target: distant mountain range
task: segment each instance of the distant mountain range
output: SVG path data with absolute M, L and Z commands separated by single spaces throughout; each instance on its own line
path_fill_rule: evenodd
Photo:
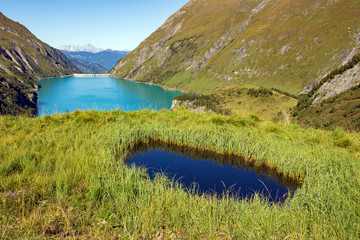
M 83 51 L 75 51 L 61 50 L 68 58 L 73 59 L 77 59 L 85 62 L 94 63 L 99 65 L 103 67 L 108 71 L 110 71 L 116 64 L 116 63 L 129 53 L 129 51 L 104 50 L 99 52 Z M 98 49 L 96 48 L 94 47 L 94 49 Z
M 105 49 L 98 48 L 91 44 L 87 44 L 85 45 L 78 45 L 80 46 L 74 45 L 63 45 L 58 47 L 59 50 L 61 50 L 73 52 L 90 52 L 95 53 L 103 51 Z

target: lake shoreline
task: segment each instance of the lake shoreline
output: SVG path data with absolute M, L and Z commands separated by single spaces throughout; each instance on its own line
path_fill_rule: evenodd
M 141 82 L 134 79 L 125 78 L 121 78 L 114 76 L 110 74 L 79 74 L 75 73 L 70 75 L 65 75 L 57 77 L 52 77 L 36 79 L 38 80 L 36 81 L 43 80 L 54 78 L 58 78 L 75 77 L 106 77 L 117 78 L 126 80 L 138 83 L 142 83 L 144 84 L 158 86 L 165 90 L 178 91 L 183 93 L 196 94 L 196 93 L 188 91 L 186 91 L 182 89 L 172 88 L 168 88 L 165 86 L 158 84 L 153 83 L 151 82 L 149 83 L 145 82 Z
M 36 81 L 49 79 L 56 78 L 61 78 L 72 77 L 72 73 L 71 75 L 64 75 L 53 77 L 49 77 L 36 79 L 38 80 Z
M 111 77 L 110 74 L 83 74 L 73 73 L 75 74 L 63 75 L 54 77 L 50 77 L 42 78 L 37 79 L 37 81 L 39 80 L 43 80 L 55 78 L 59 78 L 76 77 Z
M 172 98 L 183 93 L 179 91 L 172 91 L 164 89 L 158 86 L 147 84 L 142 84 L 124 79 L 108 76 L 97 78 L 92 75 L 89 77 L 79 77 L 79 75 L 67 76 L 63 78 L 59 78 L 48 79 L 44 81 L 40 80 L 41 87 L 38 91 L 38 102 L 47 103 L 39 106 L 39 115 L 45 114 L 49 114 L 71 112 L 78 109 L 109 110 L 119 109 L 125 111 L 135 111 L 145 109 L 157 110 L 166 109 L 170 109 L 172 104 Z
M 165 84 L 165 86 L 163 85 L 157 84 L 150 82 L 141 82 L 137 80 L 133 79 L 125 78 L 121 78 L 119 79 L 124 79 L 129 81 L 133 81 L 133 82 L 146 84 L 151 85 L 158 86 L 165 90 L 180 91 L 178 92 L 186 93 L 195 94 L 195 93 L 188 91 L 182 90 L 184 89 L 171 88 L 167 88 Z M 109 75 L 109 76 L 115 78 L 120 78 L 115 76 L 114 76 L 110 74 Z

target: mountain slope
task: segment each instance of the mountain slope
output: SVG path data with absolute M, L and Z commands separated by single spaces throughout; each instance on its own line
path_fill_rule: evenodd
M 355 55 L 358 50 L 360 42 L 360 5 L 358 0 L 303 0 L 299 1 L 281 0 L 192 0 L 170 18 L 156 31 L 144 41 L 136 49 L 121 60 L 111 72 L 114 76 L 155 83 L 168 87 L 200 92 L 204 92 L 225 84 L 242 83 L 253 84 L 266 87 L 274 87 L 292 93 L 298 93 L 304 88 L 333 69 L 341 65 Z
M 103 67 L 108 71 L 110 71 L 115 66 L 117 62 L 129 53 L 128 51 L 124 51 L 106 50 L 94 53 L 93 52 L 75 51 L 76 52 L 72 51 L 60 50 L 69 58 L 74 59 L 78 59 L 85 62 L 95 63 Z
M 37 112 L 37 95 L 35 91 L 39 86 L 36 79 L 40 78 L 60 76 L 70 74 L 74 72 L 72 63 L 68 60 L 64 54 L 44 43 L 35 37 L 30 31 L 20 24 L 11 20 L 0 13 L 0 114 L 24 114 L 34 116 Z
M 329 129 L 330 130 L 338 128 L 336 127 L 341 127 L 346 130 L 355 131 L 360 131 L 360 89 L 358 85 L 346 91 L 341 93 L 335 97 L 330 98 L 323 102 L 319 105 L 313 105 L 296 113 L 295 121 L 301 125 L 309 127 Z
M 104 74 L 108 73 L 108 70 L 101 66 L 95 63 L 86 62 L 78 59 L 72 58 L 69 59 L 75 67 L 76 73 L 85 74 Z
M 352 58 L 348 63 L 334 70 L 322 79 L 313 84 L 300 95 L 300 100 L 297 105 L 293 110 L 293 115 L 296 121 L 302 125 L 320 128 L 333 129 L 340 126 L 345 129 L 360 131 L 360 53 Z

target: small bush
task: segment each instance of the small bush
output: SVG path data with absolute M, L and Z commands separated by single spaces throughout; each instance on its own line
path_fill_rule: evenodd
M 332 134 L 333 138 L 338 139 L 343 138 L 347 135 L 346 134 L 344 130 L 340 128 L 336 128 L 336 129 L 332 131 Z
M 304 95 L 300 95 L 298 99 L 299 99 L 297 106 L 294 108 L 298 111 L 300 111 L 310 107 L 312 103 L 312 101 L 311 97 L 308 96 L 310 95 L 306 95 L 302 94 Z
M 289 97 L 296 98 L 297 100 L 298 96 L 295 95 L 279 89 L 275 88 L 271 88 L 271 90 L 279 93 Z
M 334 124 L 334 121 L 332 120 L 326 122 L 322 125 L 326 128 L 327 128 Z
M 335 144 L 336 146 L 344 148 L 347 148 L 352 146 L 352 141 L 346 137 L 344 138 L 342 138 L 336 141 Z
M 77 115 L 75 119 L 76 121 L 76 122 L 80 123 L 84 122 L 83 123 L 95 122 L 95 121 L 94 117 L 87 113 L 82 113 L 84 114 Z
M 18 172 L 18 173 L 23 171 L 23 167 L 21 163 L 21 157 L 17 157 L 11 161 L 5 166 L 1 169 L 0 170 L 0 175 L 3 176 L 8 176 Z
M 52 117 L 48 115 L 44 116 L 43 118 L 46 123 L 50 123 L 52 121 Z
M 250 117 L 250 119 L 254 120 L 256 122 L 260 122 L 261 120 L 257 115 L 253 114 L 251 114 Z
M 247 125 L 246 121 L 243 119 L 238 119 L 234 117 L 232 117 L 228 119 L 227 122 L 229 124 L 233 125 L 237 127 L 243 127 Z
M 272 94 L 274 93 L 270 90 L 262 87 L 258 89 L 251 88 L 248 90 L 247 95 L 255 97 L 266 97 L 274 95 Z
M 321 137 L 314 135 L 316 136 L 309 136 L 306 140 L 307 143 L 310 144 L 319 144 L 321 141 Z
M 251 119 L 248 119 L 245 121 L 247 126 L 254 126 L 252 127 L 256 126 L 256 122 L 255 121 Z
M 281 131 L 279 127 L 274 124 L 270 124 L 268 125 L 267 125 L 265 129 L 266 129 L 267 132 L 279 133 Z
M 228 116 L 232 115 L 231 114 L 231 110 L 228 108 L 224 108 L 226 109 L 219 109 L 215 110 L 216 112 L 216 113 Z
M 206 107 L 206 109 L 222 115 L 231 115 L 231 110 L 227 108 L 220 108 L 219 106 L 220 102 L 219 97 L 213 94 L 209 95 L 205 95 L 185 94 L 181 94 L 183 95 L 176 96 L 174 99 L 182 102 L 189 101 L 193 103 L 194 108 L 200 107 L 202 106 Z
M 212 117 L 212 121 L 211 119 L 212 123 L 213 123 L 217 125 L 223 125 L 225 122 L 223 118 L 219 117 L 214 117 L 213 119 Z

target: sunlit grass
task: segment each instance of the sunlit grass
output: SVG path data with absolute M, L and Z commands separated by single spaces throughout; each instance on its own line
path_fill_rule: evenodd
M 340 129 L 329 132 L 311 129 L 303 129 L 297 125 L 273 123 L 239 115 L 228 117 L 207 113 L 202 115 L 187 111 L 145 111 L 136 112 L 111 111 L 107 112 L 86 111 L 33 118 L 0 116 L 0 192 L 29 189 L 41 195 L 38 201 L 23 199 L 14 200 L 2 196 L 0 206 L 1 238 L 85 238 L 108 238 L 116 235 L 122 239 L 154 238 L 223 239 L 229 238 L 236 239 L 358 239 L 360 232 L 360 187 L 359 134 L 347 133 Z M 291 177 L 300 179 L 303 184 L 293 197 L 281 205 L 270 203 L 259 195 L 240 201 L 225 196 L 221 199 L 205 196 L 199 196 L 186 191 L 177 183 L 173 183 L 160 175 L 152 182 L 144 170 L 126 167 L 124 160 L 132 146 L 141 141 L 147 142 L 150 138 L 220 152 L 241 154 L 259 164 L 264 163 Z

